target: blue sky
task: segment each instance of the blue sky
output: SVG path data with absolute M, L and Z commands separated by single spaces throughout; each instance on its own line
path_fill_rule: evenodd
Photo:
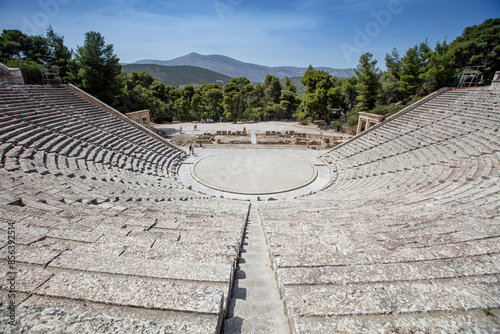
M 395 47 L 403 54 L 409 48 L 427 39 L 431 46 L 446 38 L 450 42 L 460 35 L 465 27 L 478 24 L 489 18 L 500 17 L 500 0 L 465 1 L 461 0 L 360 0 L 279 0 L 178 0 L 174 1 L 106 0 L 30 0 L 14 1 L 0 0 L 0 29 L 19 29 L 28 34 L 44 34 L 48 25 L 52 25 L 56 33 L 64 36 L 66 45 L 73 49 L 83 44 L 85 31 L 98 31 L 104 36 L 107 43 L 112 43 L 116 54 L 124 64 L 142 59 L 168 60 L 193 52 L 204 54 L 222 54 L 242 61 L 271 66 L 324 66 L 340 68 L 355 67 L 361 54 L 370 51 L 378 61 L 379 67 L 384 68 L 384 57 Z

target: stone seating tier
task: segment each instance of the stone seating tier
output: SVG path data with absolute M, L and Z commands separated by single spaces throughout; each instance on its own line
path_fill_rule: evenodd
M 263 202 L 260 209 L 280 289 L 295 333 L 356 332 L 398 331 L 443 330 L 450 332 L 494 332 L 499 330 L 495 318 L 499 315 L 498 289 L 493 288 L 499 284 L 500 192 L 499 108 L 498 93 L 485 88 L 470 90 L 448 90 L 403 115 L 392 119 L 351 141 L 325 154 L 323 158 L 334 171 L 335 182 L 321 192 L 290 202 Z M 488 317 L 485 310 L 496 315 Z
M 248 203 L 208 198 L 185 189 L 174 180 L 175 163 L 184 155 L 179 150 L 167 145 L 84 100 L 67 89 L 30 86 L 0 89 L 1 118 L 0 127 L 1 170 L 0 194 L 1 231 L 6 234 L 7 222 L 15 224 L 18 237 L 16 258 L 18 277 L 16 288 L 20 324 L 8 330 L 29 330 L 31 316 L 46 324 L 45 330 L 53 332 L 74 330 L 76 326 L 84 332 L 97 328 L 92 322 L 93 317 L 100 317 L 101 325 L 111 331 L 124 330 L 129 325 L 135 333 L 153 328 L 164 331 L 217 332 L 227 309 L 233 277 L 248 211 Z M 86 316 L 79 315 L 77 323 L 63 320 L 60 315 L 75 316 L 85 302 Z M 7 273 L 2 270 L 0 287 L 4 298 Z M 1 240 L 0 259 L 7 260 L 5 240 Z M 47 304 L 58 308 L 58 315 L 44 313 Z M 137 319 L 144 322 L 137 326 Z
M 217 333 L 226 312 L 250 203 L 211 197 L 185 189 L 175 178 L 175 164 L 183 154 L 78 97 L 66 88 L 29 87 L 0 89 L 0 215 L 16 224 L 18 272 L 18 326 L 8 331 L 29 331 L 42 322 L 45 332 L 182 332 Z M 407 331 L 498 332 L 500 265 L 500 140 L 499 136 L 500 102 L 499 93 L 484 89 L 444 89 L 414 108 L 401 113 L 320 157 L 332 170 L 332 182 L 323 191 L 293 200 L 257 202 L 280 292 L 294 333 Z M 2 271 L 0 295 L 6 296 L 7 272 Z M 0 240 L 0 261 L 6 262 L 6 240 Z M 6 223 L 0 227 L 6 234 Z

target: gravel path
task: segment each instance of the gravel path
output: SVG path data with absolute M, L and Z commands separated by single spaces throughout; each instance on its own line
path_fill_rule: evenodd
M 241 131 L 245 130 L 251 132 L 260 133 L 264 133 L 267 131 L 278 131 L 282 132 L 287 131 L 293 131 L 314 134 L 342 135 L 343 134 L 331 129 L 322 129 L 312 123 L 304 127 L 300 122 L 292 121 L 285 121 L 281 122 L 277 121 L 268 121 L 264 122 L 239 122 L 235 124 L 231 122 L 213 123 L 181 122 L 175 122 L 167 124 L 154 124 L 154 128 L 167 129 L 167 133 L 179 133 L 180 128 L 182 127 L 183 132 L 189 134 L 201 134 L 205 132 L 226 131 Z M 196 132 L 194 128 L 195 124 L 197 128 Z

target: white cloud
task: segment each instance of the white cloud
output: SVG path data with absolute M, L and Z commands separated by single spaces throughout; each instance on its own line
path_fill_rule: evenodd
M 113 43 L 115 51 L 123 62 L 130 62 L 144 58 L 169 59 L 180 56 L 193 51 L 208 54 L 218 53 L 223 54 L 246 61 L 272 65 L 283 65 L 280 60 L 288 58 L 290 62 L 295 57 L 297 50 L 303 47 L 297 39 L 304 39 L 303 33 L 317 28 L 315 21 L 308 18 L 303 18 L 292 15 L 284 16 L 271 14 L 265 15 L 249 14 L 236 10 L 221 21 L 215 12 L 204 15 L 195 14 L 181 18 L 176 16 L 135 11 L 128 7 L 122 9 L 110 20 L 106 10 L 90 13 L 80 16 L 77 20 L 61 19 L 61 26 L 72 26 L 71 35 L 77 34 L 77 44 L 82 45 L 84 31 L 93 30 L 101 32 L 105 36 L 107 43 Z M 67 41 L 71 40 L 66 31 L 62 31 Z
M 318 39 L 328 22 L 314 13 L 295 10 L 273 10 L 267 11 L 263 8 L 248 6 L 254 3 L 220 0 L 233 5 L 230 11 L 224 12 L 222 18 L 213 5 L 214 1 L 150 1 L 146 3 L 138 0 L 116 0 L 96 3 L 92 1 L 71 0 L 65 7 L 61 7 L 60 13 L 49 20 L 55 31 L 65 37 L 65 43 L 72 49 L 83 44 L 85 31 L 99 31 L 105 38 L 107 43 L 113 43 L 115 52 L 123 62 L 132 62 L 143 58 L 168 59 L 178 57 L 193 51 L 205 54 L 222 54 L 245 61 L 272 66 L 287 65 L 306 66 L 312 63 L 316 66 L 334 66 L 331 62 L 331 45 L 336 36 L 327 36 L 330 42 Z M 24 7 L 20 13 L 29 13 L 39 8 L 35 6 L 31 9 Z M 11 28 L 22 28 L 17 25 Z M 45 33 L 44 28 L 39 33 Z
M 348 63 L 340 50 L 340 43 L 353 43 L 356 34 L 354 27 L 364 29 L 367 23 L 374 20 L 370 14 L 372 10 L 379 11 L 387 7 L 388 0 L 363 1 L 353 0 L 292 0 L 271 2 L 262 0 L 190 0 L 183 1 L 143 0 L 70 0 L 59 6 L 57 14 L 50 16 L 47 23 L 52 25 L 56 33 L 63 35 L 68 46 L 72 48 L 83 44 L 85 32 L 93 30 L 101 33 L 108 43 L 113 43 L 115 52 L 123 62 L 130 62 L 144 58 L 171 59 L 194 51 L 203 54 L 223 54 L 243 61 L 272 66 L 278 65 L 347 67 L 356 66 L 358 56 Z M 448 32 L 453 22 L 461 19 L 456 15 L 440 15 L 445 10 L 447 14 L 451 10 L 442 4 L 436 8 L 435 14 L 447 21 L 441 29 L 437 28 L 427 32 L 419 23 L 425 21 L 418 16 L 429 15 L 423 4 L 413 1 L 410 8 L 410 0 L 401 0 L 405 9 L 402 14 L 393 16 L 391 24 L 383 28 L 360 53 L 372 52 L 381 64 L 385 55 L 395 46 L 402 52 L 408 47 L 428 37 L 432 40 L 442 40 L 447 34 L 450 41 L 456 36 Z M 25 0 L 21 2 L 9 2 L 0 12 L 0 20 L 4 28 L 22 29 L 22 18 L 32 19 L 34 14 L 42 10 L 37 0 Z M 44 34 L 47 26 L 43 26 L 35 33 Z M 222 12 L 214 4 L 225 4 Z

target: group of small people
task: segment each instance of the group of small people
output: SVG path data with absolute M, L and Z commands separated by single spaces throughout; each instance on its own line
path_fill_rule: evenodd
M 179 132 L 181 135 L 183 130 L 182 126 L 180 126 L 179 131 Z M 194 126 L 194 131 L 197 131 L 198 128 L 196 123 Z

